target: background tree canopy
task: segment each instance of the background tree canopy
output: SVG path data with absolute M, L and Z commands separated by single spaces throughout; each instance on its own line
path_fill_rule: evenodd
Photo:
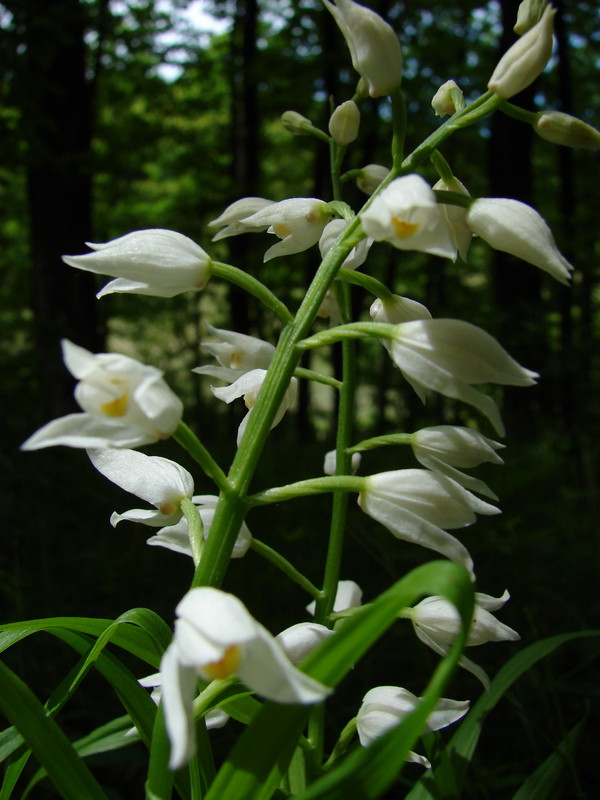
M 61 361 L 59 339 L 66 337 L 91 350 L 117 349 L 161 367 L 194 414 L 188 421 L 212 444 L 219 441 L 224 463 L 233 451 L 240 412 L 213 401 L 207 386 L 188 370 L 206 360 L 199 343 L 206 322 L 272 339 L 276 322 L 242 295 L 213 280 L 202 294 L 163 299 L 112 295 L 97 303 L 95 276 L 65 267 L 59 256 L 85 252 L 85 241 L 101 242 L 139 228 L 170 228 L 188 235 L 215 256 L 254 273 L 295 306 L 316 263 L 312 252 L 263 264 L 264 236 L 239 237 L 212 245 L 205 225 L 235 199 L 257 194 L 277 201 L 291 195 L 329 198 L 327 152 L 308 137 L 293 137 L 280 123 L 281 112 L 293 108 L 326 130 L 330 96 L 337 104 L 353 96 L 356 78 L 342 37 L 318 0 L 206 0 L 204 7 L 221 32 L 199 32 L 184 13 L 193 4 L 180 0 L 8 0 L 0 4 L 0 242 L 3 270 L 0 286 L 2 329 L 0 401 L 7 422 L 0 487 L 6 534 L 0 556 L 0 590 L 7 618 L 86 613 L 106 616 L 151 599 L 169 619 L 188 565 L 144 545 L 145 534 L 127 523 L 113 533 L 107 518 L 125 499 L 87 466 L 85 453 L 59 450 L 22 455 L 17 446 L 44 421 L 74 409 L 71 380 Z M 541 273 L 475 241 L 466 265 L 380 247 L 370 268 L 395 291 L 425 303 L 435 316 L 467 318 L 494 334 L 518 361 L 542 374 L 542 381 L 522 398 L 507 391 L 502 401 L 509 434 L 505 471 L 494 473 L 492 484 L 502 499 L 503 515 L 487 523 L 476 550 L 483 591 L 500 595 L 507 575 L 513 600 L 508 622 L 528 638 L 597 624 L 599 414 L 597 405 L 599 316 L 597 194 L 600 172 L 597 152 L 556 147 L 536 137 L 529 126 L 498 114 L 485 126 L 452 140 L 443 153 L 472 195 L 516 197 L 535 206 L 550 223 L 562 251 L 577 268 L 571 288 L 554 284 Z M 410 148 L 438 124 L 429 102 L 440 84 L 453 77 L 469 98 L 483 89 L 499 55 L 512 42 L 517 0 L 416 3 L 375 0 L 370 4 L 397 29 L 403 47 Z M 599 126 L 600 8 L 594 3 L 564 0 L 556 5 L 556 51 L 545 73 L 515 102 L 534 110 L 558 108 Z M 587 652 L 580 646 L 581 681 L 573 664 L 554 659 L 555 676 L 540 673 L 516 690 L 500 731 L 488 733 L 489 745 L 504 752 L 500 776 L 480 756 L 482 784 L 511 787 L 511 771 L 528 772 L 507 729 L 565 731 L 582 716 L 592 688 Z M 427 419 L 382 349 L 364 346 L 357 427 L 362 437 L 399 429 L 414 430 Z M 277 429 L 262 475 L 284 474 L 302 435 L 306 476 L 320 473 L 323 453 L 331 447 L 330 393 L 302 387 L 296 414 Z M 348 577 L 359 577 L 367 594 L 385 572 L 392 578 L 408 566 L 388 551 L 377 527 L 351 517 L 355 553 L 347 558 Z M 386 101 L 373 99 L 363 106 L 360 138 L 347 156 L 347 169 L 390 161 L 381 130 L 390 120 Z M 268 577 L 236 564 L 229 580 L 268 602 Z M 63 666 L 22 663 L 23 673 L 33 686 L 53 685 Z M 543 701 L 536 719 L 524 720 L 527 692 L 541 699 L 550 684 L 560 710 Z M 305 538 L 311 523 L 291 511 L 284 535 L 290 542 Z M 475 423 L 469 412 L 454 405 L 439 409 L 450 422 Z M 361 193 L 348 182 L 348 201 L 357 208 Z M 355 301 L 367 310 L 370 298 L 357 291 Z M 302 597 L 284 600 L 302 613 Z M 398 468 L 398 453 L 389 454 L 389 467 Z

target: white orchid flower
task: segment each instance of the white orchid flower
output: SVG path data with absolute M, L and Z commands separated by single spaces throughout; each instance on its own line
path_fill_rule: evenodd
M 270 700 L 286 704 L 312 704 L 320 702 L 330 693 L 329 689 L 297 669 L 290 661 L 272 635 L 252 617 L 238 598 L 212 587 L 197 587 L 188 592 L 176 608 L 175 634 L 161 661 L 161 685 L 166 727 L 171 745 L 170 768 L 175 769 L 187 762 L 193 753 L 195 744 L 194 733 L 193 702 L 197 689 L 198 676 L 205 681 L 228 678 L 235 675 L 250 689 Z
M 422 699 L 416 696 L 405 688 L 394 686 L 378 686 L 368 691 L 365 695 L 356 718 L 357 731 L 361 745 L 366 748 L 374 741 L 399 724 L 416 709 Z M 465 716 L 469 709 L 469 701 L 458 701 L 441 697 L 426 721 L 423 733 L 429 733 L 445 728 Z M 431 766 L 427 758 L 411 751 L 405 760 L 418 763 L 427 768 Z
M 324 0 L 325 5 L 334 18 L 347 43 L 354 68 L 367 84 L 370 96 L 375 97 L 389 94 L 400 86 L 402 77 L 402 53 L 399 41 L 392 27 L 372 10 L 351 0 L 338 0 L 334 3 Z
M 395 325 L 395 334 L 389 349 L 392 359 L 424 402 L 423 387 L 470 404 L 479 409 L 490 421 L 499 434 L 503 436 L 504 428 L 497 405 L 490 397 L 472 387 L 477 384 L 494 383 L 503 385 L 526 386 L 534 384 L 537 374 L 519 365 L 492 336 L 476 326 L 463 321 L 447 319 L 422 319 Z
M 276 348 L 271 344 L 259 338 L 207 325 L 207 330 L 217 341 L 203 340 L 199 343 L 208 352 L 216 358 L 221 366 L 243 372 L 258 368 L 267 369 L 270 364 Z
M 422 177 L 416 174 L 409 174 L 396 179 L 386 186 L 380 194 L 376 196 L 368 208 L 360 215 L 363 228 L 367 235 L 376 241 L 387 241 L 396 248 L 403 250 L 419 251 L 455 260 L 457 252 L 452 233 L 442 209 L 438 204 L 432 189 Z
M 279 644 L 292 664 L 297 665 L 305 658 L 323 641 L 335 632 L 323 625 L 313 622 L 301 622 L 290 627 L 281 632 L 275 637 L 275 641 Z
M 431 319 L 431 314 L 427 308 L 422 304 L 409 298 L 393 294 L 390 298 L 377 298 L 372 304 L 369 310 L 371 318 L 376 322 L 383 322 L 391 324 L 397 324 L 419 319 Z M 384 345 L 388 344 L 388 340 L 382 340 Z
M 336 107 L 331 116 L 329 122 L 329 131 L 336 144 L 341 147 L 347 146 L 357 138 L 360 124 L 360 112 L 356 103 L 352 100 L 348 100 Z
M 324 458 L 323 471 L 326 475 L 335 475 L 337 470 L 337 455 L 335 450 L 331 450 L 326 453 Z M 351 461 L 351 473 L 356 474 L 360 466 L 362 457 L 360 453 L 357 452 L 352 454 Z
M 136 447 L 166 438 L 175 431 L 183 412 L 183 404 L 163 380 L 163 373 L 156 368 L 144 365 L 132 358 L 118 354 L 94 354 L 64 339 L 62 345 L 64 362 L 70 372 L 79 382 L 75 389 L 75 398 L 84 413 L 71 414 L 50 422 L 30 437 L 22 446 L 25 451 L 58 445 L 64 445 L 79 448 Z
M 418 638 L 440 655 L 445 656 L 449 651 L 460 630 L 460 616 L 454 605 L 441 596 L 432 596 L 426 598 L 413 607 L 402 610 L 402 616 L 411 619 Z M 475 646 L 490 642 L 519 640 L 520 636 L 516 631 L 496 619 L 491 612 L 500 609 L 510 596 L 506 590 L 501 597 L 497 598 L 481 593 L 475 593 L 475 606 L 466 646 Z M 490 687 L 489 678 L 483 669 L 463 655 L 458 664 L 478 678 L 488 691 Z
M 113 513 L 110 520 L 114 528 L 122 519 L 137 522 L 154 527 L 173 525 L 181 519 L 182 513 L 180 507 L 181 501 L 184 497 L 191 498 L 194 490 L 193 475 L 173 461 L 158 456 L 148 456 L 135 450 L 110 448 L 110 449 L 88 449 L 88 456 L 97 470 L 116 485 L 153 505 L 154 509 L 133 509 L 122 514 Z
M 543 71 L 552 53 L 553 41 L 553 22 L 556 11 L 552 6 L 547 6 L 538 22 L 521 36 L 500 59 L 488 83 L 488 89 L 504 99 L 508 99 L 529 86 Z
M 113 276 L 115 280 L 111 281 L 97 294 L 98 298 L 111 293 L 128 293 L 166 297 L 171 297 L 187 291 L 197 291 L 204 287 L 210 276 L 211 259 L 204 250 L 191 239 L 175 231 L 159 229 L 135 231 L 105 243 L 86 243 L 94 252 L 76 256 L 63 256 L 63 261 L 70 266 L 94 273 Z
M 456 247 L 462 260 L 466 262 L 473 235 L 471 228 L 467 224 L 467 209 L 461 206 L 450 204 L 445 204 L 442 202 L 441 207 L 453 236 Z M 469 197 L 469 193 L 465 186 L 457 178 L 453 177 L 451 181 L 445 181 L 441 179 L 433 186 L 433 190 L 455 192 Z
M 327 223 L 323 231 L 319 240 L 319 247 L 322 259 L 324 258 L 348 224 L 345 220 L 339 219 L 335 219 Z M 355 270 L 362 266 L 366 260 L 370 249 L 374 241 L 368 237 L 361 240 L 350 252 L 344 261 L 341 266 L 348 269 Z
M 462 565 L 472 573 L 473 563 L 469 553 L 459 540 L 445 530 L 466 527 L 476 521 L 476 514 L 491 515 L 500 513 L 496 507 L 476 497 L 455 481 L 441 474 L 422 469 L 404 469 L 375 474 L 365 478 L 365 489 L 359 493 L 358 502 L 363 511 L 386 527 L 395 537 L 433 550 Z
M 193 558 L 193 551 L 190 539 L 187 518 L 183 517 L 176 523 L 163 528 L 147 540 L 147 544 L 151 546 L 158 546 Z M 196 506 L 203 525 L 203 534 L 204 540 L 208 537 L 214 517 L 216 508 L 219 498 L 215 495 L 195 495 L 190 498 Z M 240 558 L 244 556 L 252 544 L 252 535 L 245 522 L 243 522 L 240 529 L 231 554 L 231 558 Z
M 563 284 L 568 284 L 573 267 L 564 257 L 558 249 L 549 226 L 537 211 L 530 206 L 517 200 L 505 198 L 477 198 L 469 207 L 466 217 L 466 223 L 472 231 L 483 239 L 495 249 L 508 253 L 536 266 L 546 272 Z
M 382 182 L 388 175 L 390 171 L 386 166 L 375 164 L 370 164 L 360 169 L 356 182 L 358 188 L 369 196 L 372 195 Z
M 338 613 L 360 606 L 362 601 L 363 592 L 360 586 L 354 580 L 340 580 L 337 585 L 336 594 L 332 611 Z M 316 609 L 316 603 L 313 601 L 306 606 L 306 610 L 313 616 Z
M 229 386 L 225 387 L 210 387 L 215 396 L 228 404 L 243 396 L 245 404 L 249 411 L 242 421 L 238 429 L 237 444 L 240 442 L 246 427 L 259 391 L 266 376 L 266 369 L 254 369 L 244 373 Z M 292 378 L 272 423 L 271 428 L 275 427 L 281 420 L 287 410 L 294 401 L 297 393 L 297 378 Z
M 214 228 L 221 227 L 222 229 L 215 234 L 212 241 L 216 241 L 233 236 L 249 232 L 259 232 L 267 229 L 268 224 L 256 226 L 249 225 L 241 220 L 268 206 L 275 202 L 261 197 L 246 197 L 238 200 L 229 205 L 218 217 L 208 223 L 208 227 Z
M 294 254 L 306 250 L 317 243 L 326 224 L 332 216 L 325 202 L 314 198 L 291 198 L 270 205 L 241 220 L 244 225 L 256 228 L 265 228 L 282 240 L 268 249 L 264 257 L 265 262 L 279 256 Z
M 464 108 L 464 99 L 462 91 L 454 80 L 448 80 L 439 87 L 432 99 L 431 104 L 436 116 L 442 117 L 454 114 L 457 110 L 457 99 Z
M 424 428 L 411 434 L 410 441 L 415 457 L 424 467 L 441 473 L 455 480 L 466 488 L 497 500 L 496 496 L 483 481 L 463 473 L 460 469 L 475 467 L 485 462 L 503 464 L 502 458 L 495 452 L 505 446 L 470 428 L 457 426 L 442 425 Z

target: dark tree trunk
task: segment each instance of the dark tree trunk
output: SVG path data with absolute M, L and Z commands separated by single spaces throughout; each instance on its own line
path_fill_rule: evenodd
M 72 407 L 72 380 L 62 365 L 59 342 L 66 337 L 91 350 L 102 349 L 103 340 L 97 322 L 94 280 L 91 275 L 67 267 L 61 260 L 61 254 L 82 252 L 85 241 L 91 238 L 91 189 L 90 178 L 91 103 L 85 76 L 85 7 L 77 0 L 29 0 L 24 6 L 25 59 L 21 94 L 24 129 L 28 147 L 27 178 L 33 277 L 33 305 L 36 322 L 36 341 L 39 364 L 38 370 L 44 416 L 57 416 Z

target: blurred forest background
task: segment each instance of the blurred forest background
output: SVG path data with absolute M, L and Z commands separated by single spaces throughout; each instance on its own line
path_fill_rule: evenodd
M 294 137 L 280 125 L 281 112 L 295 109 L 326 130 L 330 96 L 338 103 L 352 97 L 356 79 L 343 38 L 319 0 L 205 0 L 202 7 L 212 20 L 204 32 L 191 23 L 191 3 L 179 0 L 7 0 L 0 4 L 0 193 L 1 303 L 0 400 L 4 421 L 0 497 L 5 532 L 0 555 L 0 593 L 3 620 L 66 614 L 114 617 L 133 606 L 149 606 L 170 620 L 192 574 L 186 558 L 144 545 L 149 532 L 125 522 L 113 531 L 108 516 L 132 501 L 93 470 L 83 452 L 58 448 L 23 455 L 19 444 L 46 421 L 74 410 L 73 381 L 62 364 L 59 342 L 64 336 L 93 351 L 116 349 L 161 367 L 186 404 L 186 419 L 226 468 L 233 453 L 242 407 L 220 404 L 190 368 L 211 361 L 199 346 L 207 323 L 276 340 L 277 321 L 249 298 L 214 279 L 202 293 L 168 300 L 114 295 L 95 301 L 101 280 L 63 265 L 60 255 L 85 253 L 85 241 L 102 242 L 139 228 L 171 228 L 190 236 L 216 257 L 252 272 L 295 308 L 317 264 L 315 250 L 262 264 L 266 235 L 238 237 L 213 245 L 205 224 L 242 196 L 330 198 L 327 148 L 309 137 Z M 493 333 L 520 363 L 542 375 L 535 389 L 505 391 L 502 402 L 507 431 L 504 467 L 480 471 L 500 497 L 502 516 L 482 520 L 461 536 L 475 559 L 479 590 L 498 596 L 507 587 L 513 598 L 500 616 L 530 642 L 541 636 L 598 625 L 598 596 L 599 312 L 598 153 L 552 146 L 515 119 L 499 115 L 451 140 L 442 152 L 473 195 L 514 197 L 534 205 L 550 223 L 562 252 L 577 267 L 571 288 L 563 287 L 538 270 L 474 241 L 467 264 L 374 247 L 366 268 L 398 292 L 425 303 L 434 316 L 464 318 Z M 429 103 L 440 84 L 453 77 L 470 99 L 482 92 L 500 54 L 511 44 L 518 1 L 402 2 L 375 0 L 370 4 L 396 27 L 404 50 L 409 149 L 439 124 Z M 521 781 L 598 702 L 596 644 L 572 643 L 519 681 L 486 727 L 469 797 L 510 797 Z M 531 110 L 560 109 L 600 127 L 600 10 L 595 2 L 556 0 L 556 50 L 544 75 L 514 101 Z M 381 346 L 363 345 L 355 438 L 448 422 L 487 427 L 470 409 L 435 398 L 424 408 L 406 387 Z M 256 489 L 321 473 L 323 453 L 333 446 L 331 393 L 302 384 L 297 408 L 274 432 L 257 476 Z M 428 555 L 392 541 L 388 533 L 352 508 L 343 577 L 359 581 L 368 600 Z M 251 514 L 249 527 L 318 581 L 329 501 L 320 498 Z M 305 598 L 296 588 L 279 588 L 278 577 L 252 553 L 232 565 L 225 588 L 236 591 L 273 633 L 304 617 Z M 404 675 L 429 674 L 435 660 L 401 624 L 349 693 L 344 723 L 373 683 L 405 684 Z M 370 99 L 363 104 L 360 138 L 347 153 L 346 169 L 377 163 L 390 165 L 388 102 Z M 11 650 L 10 662 L 45 698 L 73 661 L 47 639 Z M 557 797 L 596 797 L 597 760 L 591 734 L 567 771 Z M 74 736 L 105 720 L 108 700 L 98 678 L 97 696 L 65 711 Z M 362 474 L 414 464 L 407 454 L 391 447 L 364 455 Z M 123 756 L 117 797 L 130 797 L 143 778 L 142 754 Z M 471 656 L 493 673 L 519 647 L 492 645 Z M 471 676 L 459 675 L 451 697 L 475 697 L 479 690 Z M 193 468 L 170 442 L 154 451 Z M 356 313 L 365 317 L 372 297 L 354 290 Z M 347 182 L 347 201 L 357 209 L 365 197 Z M 329 368 L 315 352 L 305 366 Z M 198 475 L 197 493 L 213 491 Z

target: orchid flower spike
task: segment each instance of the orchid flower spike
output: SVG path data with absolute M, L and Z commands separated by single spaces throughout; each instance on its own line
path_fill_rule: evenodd
M 361 745 L 366 747 L 402 722 L 410 714 L 416 709 L 422 699 L 405 689 L 397 686 L 378 686 L 368 691 L 365 695 L 356 718 L 357 731 Z M 435 707 L 427 719 L 423 733 L 429 733 L 445 728 L 465 716 L 469 709 L 469 701 L 458 701 L 440 697 Z M 427 768 L 432 766 L 426 757 L 410 751 L 407 756 L 406 761 L 418 763 Z
M 243 396 L 246 406 L 249 410 L 248 414 L 244 417 L 238 429 L 237 443 L 239 445 L 247 424 L 259 391 L 266 376 L 266 369 L 254 369 L 244 373 L 229 386 L 225 387 L 211 387 L 213 394 L 228 404 Z M 270 428 L 275 427 L 281 420 L 288 409 L 294 402 L 297 391 L 297 378 L 292 378 Z
M 519 365 L 492 336 L 476 326 L 463 321 L 448 319 L 422 319 L 395 325 L 395 334 L 390 347 L 391 358 L 424 402 L 423 387 L 473 405 L 486 415 L 499 434 L 503 436 L 504 428 L 497 405 L 490 397 L 473 388 L 476 384 L 493 383 L 503 385 L 526 386 L 534 384 L 537 374 Z
M 282 240 L 268 249 L 264 257 L 265 262 L 282 255 L 289 255 L 304 251 L 317 243 L 326 224 L 330 220 L 331 215 L 325 202 L 314 198 L 293 198 L 274 203 L 252 214 L 241 220 L 242 224 L 257 229 L 266 229 Z
M 28 439 L 22 446 L 25 451 L 58 445 L 89 449 L 113 447 L 124 448 L 136 447 L 166 438 L 174 432 L 182 416 L 183 404 L 163 380 L 163 373 L 156 368 L 144 365 L 132 358 L 118 354 L 94 354 L 64 339 L 62 345 L 64 362 L 70 372 L 79 382 L 75 389 L 75 398 L 84 413 L 71 414 L 48 423 Z
M 171 297 L 187 291 L 197 291 L 204 287 L 210 276 L 211 259 L 203 249 L 188 237 L 170 230 L 151 229 L 135 231 L 103 244 L 86 243 L 93 252 L 78 256 L 63 256 L 63 261 L 73 267 L 98 274 L 114 276 L 115 280 L 110 282 L 97 294 L 98 298 L 114 292 L 148 295 L 163 297 Z
M 403 609 L 401 616 L 411 619 L 417 637 L 440 655 L 445 656 L 449 651 L 460 629 L 460 616 L 454 605 L 441 596 L 432 596 L 424 599 L 412 608 Z M 520 635 L 514 630 L 496 619 L 491 612 L 500 609 L 511 596 L 506 592 L 499 599 L 482 593 L 475 593 L 475 607 L 466 646 L 475 646 L 494 641 L 515 641 L 520 639 Z M 463 655 L 458 663 L 478 678 L 488 691 L 490 687 L 489 678 L 483 669 Z
M 270 700 L 285 704 L 312 704 L 321 702 L 331 691 L 293 666 L 273 636 L 253 618 L 239 599 L 232 595 L 211 587 L 198 587 L 189 591 L 178 605 L 176 611 L 175 634 L 161 661 L 161 683 L 166 728 L 171 745 L 170 766 L 174 770 L 186 763 L 194 752 L 195 736 L 193 701 L 197 691 L 197 680 L 225 679 L 236 675 L 250 689 Z
M 558 250 L 550 228 L 538 212 L 530 206 L 517 200 L 505 198 L 477 198 L 469 207 L 465 220 L 470 230 L 496 249 L 508 253 L 536 266 L 549 274 L 564 285 L 568 283 L 573 267 Z
M 212 241 L 217 241 L 226 238 L 244 233 L 265 231 L 269 225 L 254 226 L 245 224 L 242 220 L 260 210 L 274 203 L 275 202 L 261 197 L 246 197 L 238 200 L 229 205 L 218 217 L 208 223 L 208 227 L 213 228 L 222 228 L 213 237 Z
M 163 528 L 147 540 L 147 544 L 151 546 L 158 546 L 193 558 L 193 551 L 190 539 L 187 518 L 183 517 L 176 523 Z M 203 538 L 208 539 L 219 497 L 215 495 L 194 495 L 191 499 L 196 506 L 203 525 Z M 252 543 L 252 535 L 245 522 L 243 522 L 240 529 L 231 554 L 231 558 L 241 558 L 246 554 Z
M 402 77 L 402 53 L 399 41 L 392 27 L 372 10 L 351 0 L 338 0 L 334 3 L 328 0 L 324 0 L 325 5 L 333 16 L 347 43 L 354 68 L 366 83 L 371 97 L 390 94 L 400 86 Z
M 182 513 L 180 507 L 183 497 L 192 498 L 194 486 L 192 474 L 171 460 L 155 456 L 148 456 L 135 450 L 110 448 L 110 449 L 88 449 L 88 456 L 97 470 L 116 485 L 155 506 L 155 510 L 145 509 L 133 509 L 122 514 L 113 513 L 110 520 L 113 527 L 123 520 L 133 521 L 154 527 L 168 526 L 176 523 L 181 519 Z
M 375 474 L 365 478 L 365 487 L 359 494 L 358 503 L 364 512 L 385 526 L 396 538 L 414 543 L 435 551 L 462 565 L 472 574 L 473 562 L 468 552 L 461 542 L 445 530 L 469 526 L 476 521 L 476 514 L 492 515 L 500 513 L 498 509 L 475 496 L 455 481 L 443 475 L 423 469 L 405 469 Z
M 455 260 L 457 252 L 452 233 L 442 209 L 438 204 L 432 189 L 422 177 L 416 174 L 410 174 L 395 179 L 382 190 L 360 216 L 364 232 L 375 241 L 387 241 L 397 249 L 423 252 Z

